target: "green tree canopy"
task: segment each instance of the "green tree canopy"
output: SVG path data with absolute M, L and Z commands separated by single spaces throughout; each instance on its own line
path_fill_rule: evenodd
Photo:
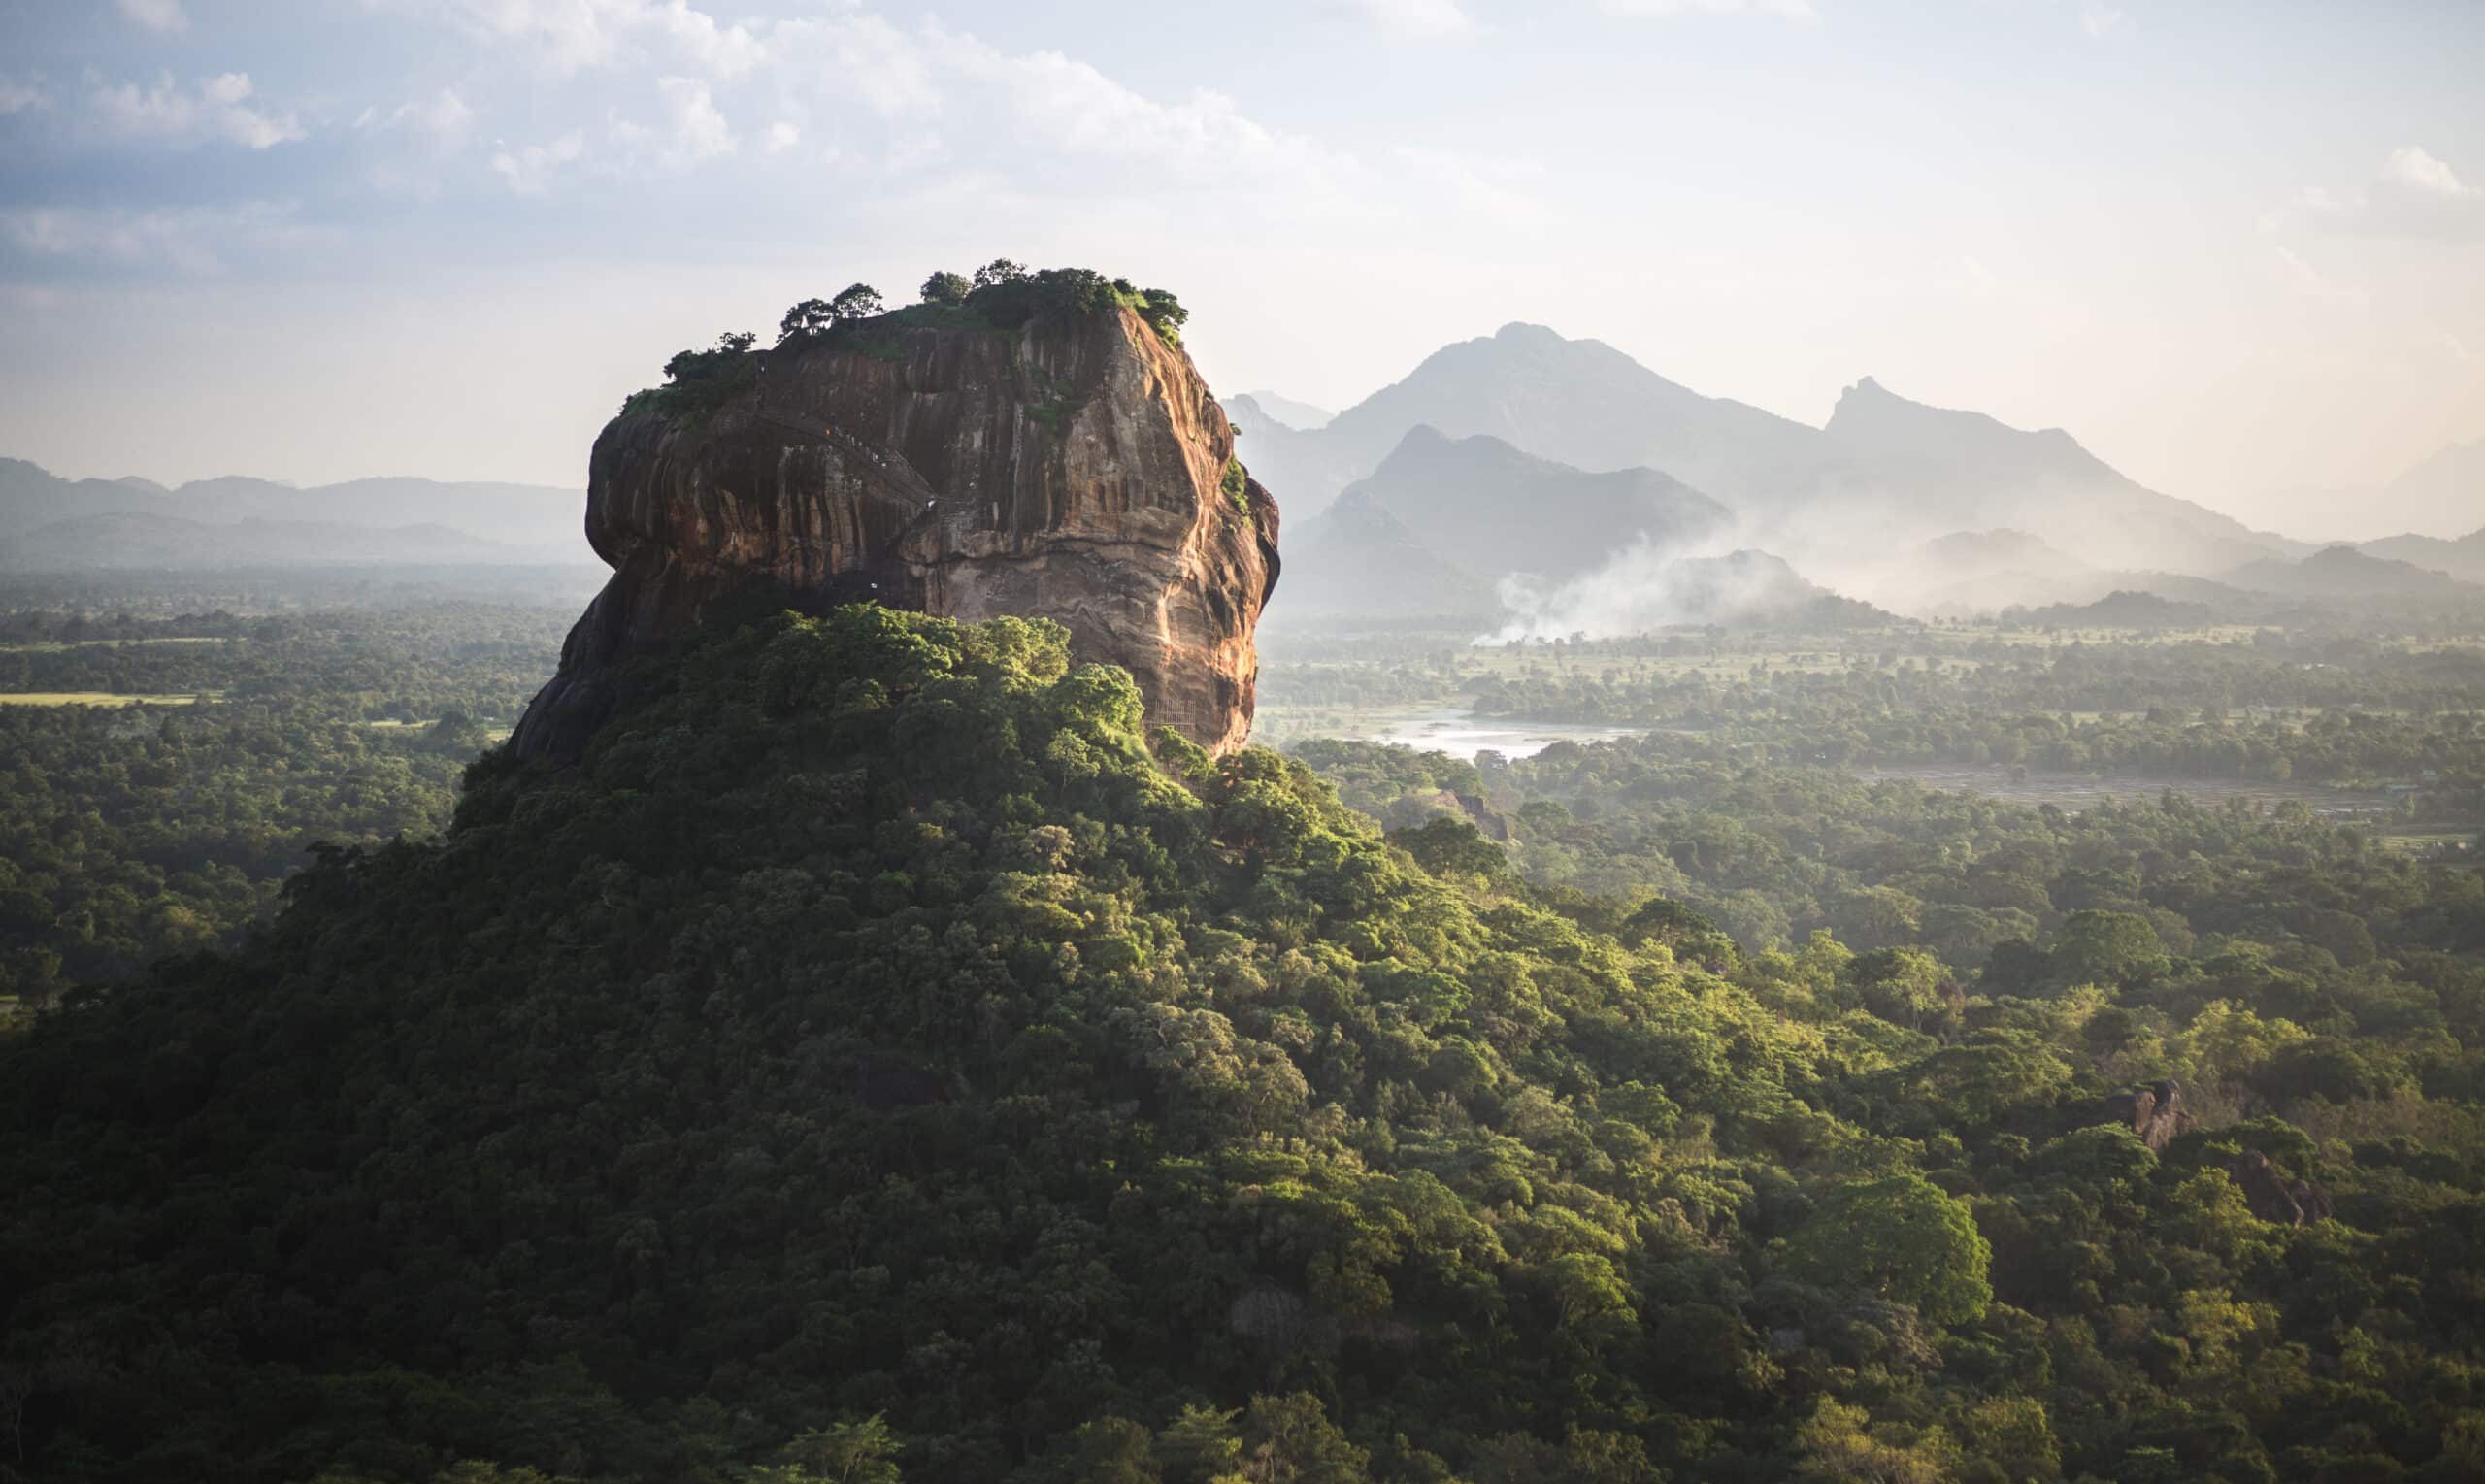
M 1959 1324 L 1981 1316 L 1993 1294 L 1987 1278 L 1992 1253 L 1967 1205 L 1912 1171 L 1840 1187 L 1789 1241 L 1789 1267 L 1800 1275 L 1830 1286 L 1863 1289 L 1912 1306 L 1936 1324 Z

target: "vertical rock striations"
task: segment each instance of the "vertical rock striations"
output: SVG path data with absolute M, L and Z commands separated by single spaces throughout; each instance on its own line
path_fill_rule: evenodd
M 1004 614 L 1055 619 L 1070 630 L 1075 655 L 1130 670 L 1151 718 L 1218 752 L 1241 745 L 1249 735 L 1256 672 L 1253 628 L 1278 574 L 1276 502 L 1236 465 L 1234 429 L 1188 358 L 1127 307 L 1043 314 L 1017 330 L 909 323 L 905 314 L 852 322 L 804 345 L 753 355 L 749 383 L 697 412 L 667 411 L 662 395 L 636 399 L 597 439 L 591 461 L 586 535 L 615 573 L 568 637 L 557 676 L 533 700 L 514 738 L 520 755 L 575 758 L 610 708 L 613 668 L 670 640 L 732 595 L 764 586 L 801 608 L 868 600 L 970 621 Z

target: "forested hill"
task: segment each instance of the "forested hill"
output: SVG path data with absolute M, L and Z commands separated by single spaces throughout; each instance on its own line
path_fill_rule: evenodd
M 336 856 L 294 881 L 288 910 L 246 950 L 170 963 L 140 984 L 80 996 L 0 1049 L 0 1469 L 40 1480 L 532 1480 L 1164 1481 L 2117 1480 L 2471 1477 L 2485 1455 L 2474 1271 L 2485 1224 L 2462 1128 L 2427 1124 L 2340 1165 L 2275 1119 L 2184 1132 L 2165 1101 L 2115 1105 L 2097 1057 L 2114 990 L 2045 984 L 1973 1000 L 1905 952 L 1743 955 L 1680 907 L 1523 886 L 1473 828 L 1439 822 L 1387 842 L 1299 764 L 1257 749 L 1218 759 L 1144 722 L 1125 673 L 1070 664 L 1059 628 L 1007 619 L 977 626 L 865 608 L 712 626 L 620 674 L 614 715 L 570 773 L 487 754 L 443 841 Z M 2427 1078 L 2473 1092 L 2472 1006 L 2447 1023 L 2406 994 Z M 2227 1008 L 2218 1035 L 2284 1040 L 2280 1027 Z

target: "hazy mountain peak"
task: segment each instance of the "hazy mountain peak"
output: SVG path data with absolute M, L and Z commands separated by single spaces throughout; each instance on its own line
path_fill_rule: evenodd
M 1410 427 L 1380 467 L 1382 471 L 1397 463 L 1456 458 L 1463 466 L 1522 465 L 1577 473 L 1570 466 L 1527 452 L 1507 440 L 1484 432 L 1455 437 L 1426 422 Z
M 1453 439 L 1488 433 L 1526 452 L 1584 470 L 1654 469 L 1732 498 L 1783 487 L 1819 461 L 1819 431 L 1731 400 L 1708 398 L 1669 380 L 1603 341 L 1568 338 L 1544 325 L 1512 320 L 1489 336 L 1454 343 L 1435 351 L 1401 380 L 1339 414 L 1318 436 L 1326 467 L 1303 463 L 1306 483 L 1332 470 L 1355 474 L 1373 469 L 1418 424 L 1429 423 Z
M 2400 475 L 2380 495 L 2380 505 L 2408 529 L 2429 535 L 2447 536 L 2469 530 L 2485 515 L 2485 438 L 2446 446 Z
M 1869 375 L 1843 392 L 1825 430 L 1833 439 L 1864 452 L 1903 454 L 1952 461 L 2004 459 L 2047 465 L 2054 472 L 2129 483 L 2059 426 L 2037 430 L 2015 428 L 1984 412 L 1932 406 L 1896 394 Z
M 1250 416 L 1298 432 L 1315 431 L 1334 419 L 1334 412 L 1268 390 L 1260 390 L 1239 394 L 1223 399 L 1229 414 L 1241 419 L 1246 408 Z
M 2033 532 L 2012 528 L 1996 528 L 1986 530 L 1954 532 L 1921 544 L 1916 552 L 1918 560 L 1944 563 L 1997 564 L 2007 563 L 2045 566 L 2076 565 L 2073 559 Z

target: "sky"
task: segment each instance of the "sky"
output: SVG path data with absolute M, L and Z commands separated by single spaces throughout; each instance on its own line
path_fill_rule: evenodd
M 0 0 L 0 451 L 71 474 L 180 479 L 240 472 L 313 483 L 382 473 L 580 485 L 596 429 L 675 349 L 774 325 L 787 303 L 865 280 L 900 303 L 929 272 L 995 258 L 1091 267 L 1177 292 L 1192 312 L 1189 347 L 1220 392 L 1265 387 L 1334 409 L 1399 378 L 1432 349 L 1521 318 L 1612 344 L 1674 381 L 1818 424 L 1856 379 L 2027 427 L 2060 426 L 2143 483 L 2249 517 L 2285 507 L 2275 491 L 2372 485 L 2445 445 L 2485 438 L 2485 12 L 2478 0 L 1354 0 L 878 3 L 834 0 Z

